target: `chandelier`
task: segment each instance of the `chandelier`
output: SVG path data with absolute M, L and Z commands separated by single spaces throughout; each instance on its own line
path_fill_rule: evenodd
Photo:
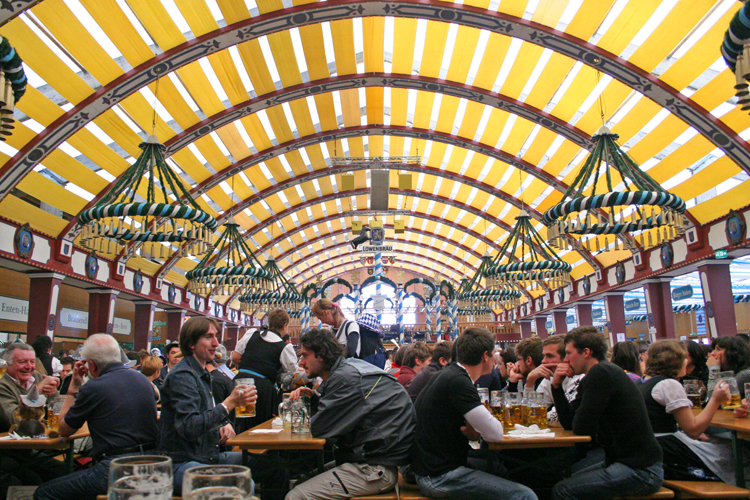
M 205 255 L 198 265 L 186 274 L 189 292 L 202 295 L 232 295 L 245 292 L 262 293 L 273 291 L 273 280 L 271 274 L 266 271 L 243 239 L 239 230 L 239 226 L 230 215 L 229 221 L 224 225 L 225 229 L 216 243 L 217 252 Z M 218 265 L 221 258 L 227 263 L 222 266 Z
M 480 282 L 486 270 L 492 266 L 492 257 L 487 253 L 482 257 L 482 261 L 474 276 L 470 279 L 462 280 L 461 287 L 457 293 L 457 297 L 459 301 L 459 308 L 465 310 L 474 310 L 490 308 L 503 308 L 508 309 L 520 305 L 521 292 L 510 286 L 504 286 L 496 288 L 480 288 Z
M 217 226 L 216 220 L 209 214 L 203 211 L 193 199 L 177 174 L 167 165 L 164 156 L 165 148 L 154 135 L 138 146 L 143 152 L 134 164 L 130 166 L 105 195 L 92 207 L 81 212 L 77 221 L 82 227 L 80 242 L 82 246 L 96 252 L 107 254 L 117 254 L 124 250 L 128 243 L 140 242 L 151 245 L 146 248 L 153 257 L 164 258 L 172 254 L 172 243 L 176 244 L 182 257 L 187 253 L 199 255 L 213 250 L 213 231 Z M 186 243 L 180 249 L 179 243 Z
M 484 272 L 487 287 L 492 290 L 506 290 L 510 288 L 533 290 L 541 287 L 541 283 L 545 284 L 544 288 L 556 288 L 571 283 L 570 273 L 572 266 L 559 258 L 555 252 L 544 240 L 531 224 L 529 215 L 524 208 L 516 218 L 516 223 L 496 258 L 486 265 Z M 511 257 L 519 248 L 523 259 L 529 253 L 529 259 L 521 262 L 513 262 Z
M 12 130 L 15 128 L 13 124 L 15 120 L 13 116 L 16 103 L 26 91 L 27 78 L 26 78 L 21 58 L 6 38 L 0 37 L 0 141 L 5 141 L 7 136 L 12 135 Z
M 240 307 L 243 312 L 250 312 L 255 311 L 268 312 L 274 309 L 284 309 L 293 317 L 297 317 L 301 314 L 302 306 L 305 301 L 302 294 L 296 288 L 295 284 L 286 278 L 276 263 L 271 257 L 263 268 L 267 281 L 266 289 L 253 288 L 239 297 Z
M 750 93 L 748 87 L 748 80 L 750 80 L 750 22 L 748 18 L 750 11 L 747 4 L 743 4 L 738 10 L 733 17 L 725 34 L 721 49 L 722 55 L 726 64 L 735 74 L 736 79 L 735 90 L 741 110 L 750 110 Z
M 585 247 L 589 251 L 608 251 L 610 246 L 608 235 L 612 235 L 612 250 L 626 249 L 620 244 L 619 235 L 631 245 L 627 236 L 640 231 L 639 241 L 644 249 L 683 235 L 685 203 L 681 198 L 664 190 L 658 183 L 642 170 L 629 155 L 622 151 L 616 142 L 619 136 L 610 132 L 606 126 L 602 126 L 592 140 L 595 145 L 577 176 L 564 195 L 562 201 L 545 212 L 542 220 L 548 227 L 547 239 L 552 246 L 559 249 L 573 248 L 580 250 Z M 605 235 L 603 246 L 598 238 L 587 238 L 584 244 L 572 235 Z M 590 188 L 591 194 L 583 195 Z M 608 192 L 601 193 L 604 188 Z

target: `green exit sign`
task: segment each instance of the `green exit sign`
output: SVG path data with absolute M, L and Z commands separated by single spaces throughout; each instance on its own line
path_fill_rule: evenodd
M 727 258 L 727 250 L 721 249 L 723 250 L 716 250 L 715 253 L 715 258 L 718 259 L 722 259 Z

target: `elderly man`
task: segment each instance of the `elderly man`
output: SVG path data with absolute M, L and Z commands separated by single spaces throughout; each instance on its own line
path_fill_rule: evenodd
M 35 365 L 36 357 L 33 349 L 30 345 L 20 342 L 15 342 L 8 345 L 2 356 L 7 364 L 7 371 L 0 380 L 0 405 L 2 405 L 2 417 L 0 417 L 0 432 L 8 431 L 9 426 L 14 423 L 14 414 L 18 408 L 19 400 L 22 396 L 27 396 L 36 383 L 39 393 L 49 397 L 57 394 L 56 390 L 59 380 L 55 377 L 45 376 L 35 371 Z M 11 450 L 0 453 L 0 470 L 7 472 L 24 485 L 37 485 L 65 474 L 67 470 L 62 463 L 53 459 L 43 452 L 30 450 Z
M 155 448 L 157 437 L 157 422 L 156 405 L 152 386 L 146 377 L 122 363 L 120 348 L 117 342 L 110 334 L 93 334 L 85 341 L 81 352 L 83 359 L 75 363 L 70 384 L 58 422 L 60 434 L 69 437 L 87 422 L 93 443 L 93 456 L 96 463 L 93 467 L 46 483 L 36 490 L 34 498 L 38 500 L 92 499 L 107 493 L 109 463 L 115 458 L 128 455 L 141 454 Z M 90 380 L 84 384 L 83 379 L 87 374 Z
M 355 358 L 344 358 L 345 349 L 328 330 L 313 330 L 300 337 L 300 366 L 309 378 L 321 377 L 324 382 L 320 385 L 318 394 L 307 388 L 299 388 L 292 393 L 291 399 L 307 396 L 313 398 L 313 407 L 318 406 L 311 419 L 311 434 L 317 438 L 336 439 L 335 456 L 337 466 L 296 486 L 287 496 L 287 500 L 318 499 L 345 499 L 350 497 L 377 494 L 391 489 L 398 480 L 397 467 L 407 461 L 414 433 L 415 415 L 411 400 L 403 387 L 392 377 L 368 362 Z
M 227 398 L 216 404 L 212 392 L 211 376 L 206 368 L 206 364 L 214 360 L 219 342 L 217 337 L 218 326 L 214 320 L 201 317 L 192 317 L 181 327 L 179 348 L 184 355 L 184 360 L 175 365 L 161 388 L 162 407 L 159 423 L 159 453 L 170 456 L 174 464 L 174 495 L 180 495 L 184 472 L 191 467 L 214 464 L 242 465 L 242 454 L 238 452 L 222 452 L 219 447 L 235 435 L 234 429 L 228 418 L 232 410 L 239 406 L 253 405 L 258 397 L 255 388 L 242 385 L 236 386 Z M 259 459 L 250 457 L 254 479 L 264 482 Z M 278 478 L 281 483 L 284 478 L 279 476 L 270 476 L 267 481 L 273 482 Z

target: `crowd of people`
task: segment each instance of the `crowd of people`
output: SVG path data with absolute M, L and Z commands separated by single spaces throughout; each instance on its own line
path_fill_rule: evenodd
M 170 343 L 161 351 L 126 353 L 110 334 L 88 336 L 79 351 L 54 357 L 49 337 L 41 337 L 30 346 L 22 342 L 10 343 L 2 354 L 8 369 L 0 381 L 0 433 L 19 423 L 19 406 L 62 395 L 65 400 L 58 419 L 59 436 L 71 436 L 87 423 L 91 438 L 91 447 L 81 452 L 93 458 L 70 475 L 62 462 L 42 451 L 16 450 L 0 452 L 0 481 L 6 484 L 36 484 L 35 499 L 93 499 L 106 493 L 109 464 L 115 458 L 146 453 L 170 456 L 174 466 L 174 495 L 180 495 L 183 475 L 189 468 L 204 464 L 242 464 L 242 454 L 226 446 L 232 436 L 274 417 L 283 392 L 291 392 L 290 399 L 308 398 L 312 409 L 310 434 L 332 443 L 334 461 L 320 474 L 288 469 L 275 454 L 253 455 L 246 461 L 264 499 L 338 499 L 377 494 L 394 489 L 400 473 L 427 497 L 473 499 L 495 498 L 532 499 L 549 495 L 555 499 L 583 499 L 648 494 L 659 489 L 664 478 L 734 482 L 734 467 L 728 438 L 708 427 L 715 412 L 730 400 L 730 387 L 715 374 L 732 370 L 744 396 L 744 381 L 750 381 L 750 346 L 741 336 L 716 338 L 710 348 L 692 341 L 658 340 L 645 349 L 629 341 L 609 347 L 603 335 L 594 327 L 579 327 L 565 335 L 525 338 L 513 347 L 497 348 L 494 334 L 481 327 L 466 328 L 454 342 L 414 342 L 386 352 L 371 316 L 349 321 L 335 303 L 322 299 L 311 310 L 325 327 L 304 332 L 296 349 L 288 337 L 289 315 L 281 309 L 268 313 L 265 327 L 249 330 L 230 354 L 220 342 L 218 326 L 213 320 L 195 316 L 184 323 L 177 342 Z M 570 449 L 571 476 L 549 484 L 537 476 L 504 477 L 503 468 L 483 460 L 482 444 L 502 441 L 505 430 L 481 399 L 477 389 L 538 394 L 548 408 L 548 423 L 593 438 L 589 445 Z M 681 382 L 694 379 L 705 387 L 705 408 L 696 414 Z M 251 405 L 257 408 L 255 418 L 237 418 L 234 409 Z M 748 416 L 747 403 L 734 410 L 738 416 Z M 253 385 L 236 382 L 252 377 Z

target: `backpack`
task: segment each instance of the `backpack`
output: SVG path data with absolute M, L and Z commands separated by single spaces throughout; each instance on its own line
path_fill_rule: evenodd
M 385 366 L 385 348 L 380 337 L 380 332 L 369 325 L 367 320 L 363 321 L 363 318 L 369 315 L 364 315 L 356 322 L 359 327 L 359 354 L 358 358 L 378 367 L 382 370 Z M 345 325 L 346 338 L 349 339 L 349 328 L 354 321 L 348 321 Z M 370 315 L 374 321 L 377 321 L 374 316 Z

